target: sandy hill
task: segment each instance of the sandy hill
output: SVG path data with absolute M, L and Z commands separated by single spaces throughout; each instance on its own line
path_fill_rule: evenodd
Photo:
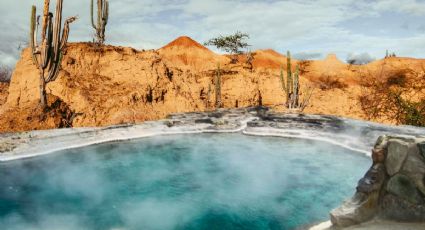
M 280 69 L 284 65 L 286 69 L 287 57 L 271 49 L 267 49 L 265 50 L 258 50 L 254 52 L 254 57 L 253 64 L 254 68 L 276 69 Z M 296 64 L 296 60 L 292 60 L 295 62 Z
M 345 63 L 339 60 L 335 54 L 328 54 L 326 58 L 322 60 L 317 60 L 313 62 L 312 63 L 311 68 L 318 72 L 319 72 L 324 70 L 338 72 L 348 67 L 348 64 Z
M 209 49 L 197 42 L 191 38 L 187 36 L 181 36 L 166 45 L 160 49 L 169 50 L 186 48 L 193 49 L 199 49 L 204 50 L 208 52 L 212 52 Z
M 183 36 L 176 39 L 158 50 L 161 55 L 168 64 L 168 65 L 183 69 L 191 69 L 197 71 L 201 71 L 211 69 L 217 66 L 218 63 L 224 64 L 228 62 L 228 58 L 214 53 L 204 46 L 187 36 Z
M 217 62 L 222 62 L 222 100 L 225 108 L 265 105 L 280 109 L 285 100 L 285 95 L 282 90 L 279 76 L 281 64 L 286 71 L 286 57 L 272 50 L 259 50 L 254 52 L 253 69 L 247 69 L 243 63 L 229 65 L 230 59 L 222 55 L 216 54 L 187 37 L 181 37 L 158 50 L 140 51 L 126 47 L 105 46 L 98 50 L 88 43 L 70 43 L 63 60 L 62 69 L 56 81 L 47 85 L 47 91 L 55 108 L 45 115 L 38 110 L 39 90 L 39 78 L 37 68 L 33 65 L 29 49 L 24 50 L 13 74 L 8 91 L 7 103 L 1 105 L 7 94 L 0 95 L 0 132 L 63 127 L 71 125 L 75 127 L 112 125 L 160 119 L 171 113 L 209 110 L 214 109 L 215 96 L 214 77 Z M 386 63 L 388 72 L 402 68 L 410 68 L 420 71 L 425 64 L 425 60 L 390 58 L 361 66 L 351 66 L 343 63 L 332 55 L 325 59 L 305 62 L 304 71 L 300 78 L 302 90 L 311 85 L 315 87 L 314 95 L 305 112 L 310 113 L 330 114 L 361 119 L 367 119 L 359 103 L 361 88 L 359 81 L 365 73 L 377 71 L 382 67 L 382 62 Z M 332 81 L 342 81 L 344 87 L 322 87 L 330 82 L 322 76 L 330 76 Z

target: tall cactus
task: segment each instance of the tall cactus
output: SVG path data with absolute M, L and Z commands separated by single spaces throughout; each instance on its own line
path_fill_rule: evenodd
M 286 107 L 289 109 L 297 109 L 302 111 L 306 106 L 311 96 L 312 91 L 313 90 L 309 89 L 308 96 L 304 98 L 304 102 L 300 103 L 301 100 L 300 95 L 300 69 L 297 64 L 295 73 L 292 72 L 292 68 L 291 57 L 289 50 L 287 56 L 287 78 L 285 83 L 283 71 L 283 67 L 281 67 L 280 78 L 281 83 L 283 91 L 286 93 Z
M 105 40 L 105 32 L 106 26 L 108 22 L 109 16 L 109 1 L 107 0 L 97 0 L 97 23 L 95 23 L 94 10 L 94 0 L 91 0 L 91 22 L 93 27 L 96 31 L 95 35 L 97 44 L 103 44 Z
M 220 64 L 218 64 L 218 65 L 215 77 L 215 90 L 216 104 L 216 108 L 220 108 L 222 107 L 221 94 L 221 75 Z
M 34 64 L 38 67 L 40 74 L 40 104 L 44 109 L 47 105 L 47 101 L 45 88 L 46 84 L 56 79 L 60 70 L 61 62 L 64 49 L 65 50 L 69 34 L 69 25 L 78 18 L 74 17 L 70 17 L 65 21 L 63 30 L 61 33 L 62 15 L 62 10 L 63 0 L 56 0 L 56 6 L 55 15 L 53 18 L 53 13 L 49 12 L 50 0 L 45 0 L 43 13 L 41 37 L 41 42 L 37 43 L 37 38 L 40 16 L 36 17 L 36 6 L 32 6 L 30 32 L 30 45 L 32 53 L 32 57 Z

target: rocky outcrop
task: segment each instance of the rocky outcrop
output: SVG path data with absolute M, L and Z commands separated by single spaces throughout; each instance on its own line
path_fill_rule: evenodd
M 223 108 L 238 108 L 254 106 L 267 106 L 276 111 L 284 111 L 285 96 L 280 80 L 281 67 L 286 74 L 286 57 L 272 50 L 259 50 L 252 53 L 254 59 L 251 65 L 247 65 L 244 55 L 240 56 L 240 63 L 232 64 L 227 56 L 215 53 L 188 37 L 181 37 L 158 50 L 138 50 L 128 47 L 105 46 L 95 47 L 89 43 L 69 43 L 64 55 L 60 73 L 56 81 L 49 83 L 46 87 L 47 92 L 58 97 L 78 114 L 73 123 L 74 127 L 108 126 L 162 119 L 172 113 L 208 111 L 214 109 L 215 95 L 214 78 L 218 63 L 220 63 L 222 82 L 221 88 Z M 302 61 L 293 60 L 293 71 L 295 71 L 296 63 L 300 64 L 302 98 L 306 89 L 310 87 L 315 88 L 309 105 L 304 112 L 310 114 L 327 114 L 358 119 L 368 119 L 359 102 L 359 97 L 362 93 L 362 88 L 359 82 L 364 73 L 379 71 L 382 63 L 359 66 L 352 66 L 341 62 L 334 56 L 329 56 L 326 60 Z M 8 92 L 3 94 L 0 86 L 0 111 L 0 122 L 8 123 L 14 120 L 3 111 L 22 111 L 22 114 L 30 114 L 35 108 L 39 99 L 39 72 L 32 62 L 30 50 L 24 49 L 14 71 Z M 425 60 L 413 60 L 395 59 L 386 64 L 386 70 L 406 68 L 419 71 Z M 0 132 L 25 131 L 36 129 L 31 122 L 26 122 L 25 117 L 21 117 L 19 124 L 10 129 L 0 127 Z M 348 86 L 343 88 L 333 87 L 323 87 L 322 78 L 329 78 Z M 59 127 L 47 125 L 39 127 L 46 129 Z M 378 122 L 394 123 L 395 121 L 383 119 Z
M 0 82 L 0 106 L 4 104 L 6 101 L 8 93 L 9 84 L 7 83 Z
M 48 107 L 44 110 L 36 103 L 20 107 L 6 108 L 2 111 L 1 116 L 3 116 L 7 119 L 0 119 L 0 132 L 17 132 L 22 130 L 29 125 L 34 130 L 39 130 L 59 128 L 65 128 L 72 127 L 75 119 L 82 115 L 74 111 L 64 102 L 59 98 L 48 93 Z M 0 147 L 0 153 L 1 151 L 1 145 Z
M 334 226 L 339 227 L 346 227 L 359 224 L 370 220 L 376 218 L 387 220 L 409 222 L 421 222 L 425 221 L 425 153 L 424 155 L 425 138 L 410 138 L 390 136 L 381 136 L 376 143 L 372 152 L 373 165 L 366 174 L 359 182 L 354 197 L 343 203 L 344 204 L 330 213 L 331 219 Z

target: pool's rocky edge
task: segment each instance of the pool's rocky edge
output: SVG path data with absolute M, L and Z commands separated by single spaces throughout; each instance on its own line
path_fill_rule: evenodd
M 396 229 L 425 229 L 425 129 L 412 127 L 396 127 L 330 116 L 274 113 L 263 107 L 253 108 L 223 110 L 201 113 L 186 113 L 170 115 L 167 119 L 159 121 L 102 128 L 85 128 L 39 131 L 20 133 L 0 134 L 0 161 L 8 161 L 38 156 L 55 152 L 61 150 L 85 146 L 92 144 L 161 135 L 215 132 L 240 132 L 247 135 L 270 136 L 311 139 L 329 142 L 338 145 L 372 156 L 373 165 L 359 183 L 354 197 L 343 203 L 341 207 L 331 211 L 331 222 L 325 223 L 311 229 L 388 229 L 388 225 Z

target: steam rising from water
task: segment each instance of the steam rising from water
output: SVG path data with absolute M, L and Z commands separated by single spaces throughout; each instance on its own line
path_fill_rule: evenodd
M 328 211 L 337 205 L 353 191 L 356 182 L 370 164 L 368 159 L 346 149 L 323 143 L 301 140 L 251 137 L 237 134 L 164 136 L 128 142 L 105 144 L 67 151 L 62 154 L 0 165 L 0 226 L 5 229 L 194 229 L 293 229 L 299 226 L 326 219 Z

